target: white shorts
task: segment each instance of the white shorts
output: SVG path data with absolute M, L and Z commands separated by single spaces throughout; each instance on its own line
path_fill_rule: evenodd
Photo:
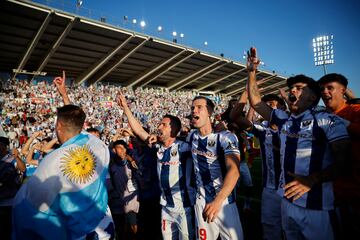
M 278 195 L 276 190 L 269 189 L 267 188 L 263 188 L 262 196 L 261 209 L 261 220 L 263 227 L 263 239 L 281 239 L 282 234 L 281 211 L 281 202 L 282 198 Z
M 220 236 L 222 240 L 243 240 L 243 232 L 242 227 L 239 216 L 238 210 L 235 202 L 230 204 L 224 203 L 218 214 L 217 218 L 212 222 L 208 224 L 203 218 L 203 211 L 205 206 L 205 202 L 198 199 L 195 205 L 196 229 L 196 238 L 202 240 L 216 240 Z
M 318 240 L 322 239 L 331 240 L 335 239 L 334 232 L 334 210 L 330 211 L 320 210 L 314 210 L 301 207 L 294 204 L 283 198 L 281 204 L 282 226 L 287 240 L 288 239 L 297 239 Z
M 185 240 L 191 240 L 195 238 L 194 225 L 193 209 L 189 207 L 184 209 L 175 211 L 171 211 L 170 209 L 163 206 L 161 213 L 161 225 L 162 235 L 164 240 L 170 240 L 174 239 Z

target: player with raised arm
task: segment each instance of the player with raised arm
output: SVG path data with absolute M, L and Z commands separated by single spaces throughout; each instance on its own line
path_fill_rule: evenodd
M 192 158 L 191 157 L 190 146 L 188 143 L 175 139 L 181 128 L 181 122 L 179 118 L 171 115 L 165 115 L 159 125 L 158 129 L 160 133 L 159 139 L 161 143 L 151 147 L 154 154 L 154 164 L 157 164 L 157 170 L 160 184 L 161 192 L 160 204 L 162 205 L 162 219 L 161 226 L 164 240 L 176 238 L 177 239 L 194 239 L 193 216 L 193 208 L 195 195 Z M 125 97 L 120 94 L 117 99 L 118 103 L 123 109 L 126 116 L 133 131 L 138 137 L 144 141 L 149 142 L 151 136 L 143 128 L 133 115 L 127 104 Z
M 248 75 L 249 97 L 251 106 L 267 120 L 272 124 L 276 124 L 280 132 L 280 155 L 282 172 L 280 183 L 282 187 L 279 192 L 283 197 L 281 205 L 282 209 L 282 226 L 287 239 L 334 239 L 336 234 L 336 226 L 332 224 L 335 217 L 332 180 L 344 172 L 346 165 L 346 160 L 350 158 L 350 141 L 343 120 L 336 116 L 315 108 L 320 98 L 320 87 L 313 79 L 303 75 L 298 75 L 287 79 L 287 84 L 289 88 L 289 106 L 291 113 L 290 118 L 285 111 L 277 109 L 273 110 L 266 103 L 261 100 L 256 81 L 256 71 L 259 60 L 256 55 L 256 48 L 251 48 L 248 54 Z
M 275 124 L 269 125 L 268 121 L 257 122 L 253 122 L 254 109 L 250 107 L 246 118 L 242 111 L 248 99 L 247 89 L 242 94 L 238 102 L 230 114 L 232 120 L 240 129 L 245 130 L 255 135 L 259 139 L 261 152 L 262 164 L 262 168 L 263 188 L 261 202 L 261 220 L 263 227 L 263 239 L 281 239 L 282 234 L 281 219 L 281 198 L 277 193 L 279 185 L 280 173 L 281 169 L 280 164 L 280 141 L 278 132 L 278 128 Z M 269 94 L 262 97 L 262 100 L 273 109 L 286 109 L 285 102 L 278 96 L 274 94 Z

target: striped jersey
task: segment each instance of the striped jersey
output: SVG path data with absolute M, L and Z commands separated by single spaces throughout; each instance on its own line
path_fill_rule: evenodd
M 173 144 L 167 148 L 162 145 L 158 144 L 154 147 L 157 148 L 157 169 L 161 191 L 160 204 L 171 209 L 173 211 L 182 210 L 186 207 L 194 206 L 195 196 L 195 191 L 194 187 L 195 183 L 195 177 L 193 169 L 193 164 L 191 156 L 190 145 L 187 143 L 176 139 Z
M 348 138 L 346 127 L 342 119 L 335 115 L 322 111 L 312 110 L 308 110 L 296 116 L 292 115 L 290 117 L 283 111 L 277 109 L 272 111 L 272 117 L 271 122 L 277 125 L 280 130 L 280 138 L 281 142 L 280 153 L 282 171 L 280 180 L 282 184 L 287 184 L 295 179 L 288 174 L 288 172 L 306 176 L 319 172 L 323 170 L 333 163 L 330 151 L 329 143 L 342 139 Z M 316 185 L 308 192 L 292 203 L 309 209 L 320 210 L 329 210 L 333 209 L 333 205 L 334 199 L 332 182 L 324 182 L 324 183 Z M 283 190 L 279 188 L 279 193 L 283 196 Z
M 204 199 L 206 203 L 212 202 L 215 198 L 217 194 L 222 188 L 227 171 L 225 160 L 225 155 L 230 154 L 240 154 L 238 146 L 238 140 L 235 134 L 234 134 L 229 131 L 223 131 L 216 133 L 212 133 L 206 136 L 202 137 L 198 131 L 199 130 L 193 130 L 188 136 L 187 140 L 191 145 L 191 149 L 194 162 L 195 171 L 197 187 L 197 197 Z M 233 190 L 227 199 L 229 204 L 235 202 L 235 194 Z
M 251 132 L 259 139 L 261 152 L 262 162 L 262 167 L 263 187 L 266 188 L 277 190 L 279 185 L 279 181 L 281 169 L 280 162 L 280 141 L 278 131 L 273 129 L 269 127 L 268 121 L 264 121 L 261 123 L 254 123 Z

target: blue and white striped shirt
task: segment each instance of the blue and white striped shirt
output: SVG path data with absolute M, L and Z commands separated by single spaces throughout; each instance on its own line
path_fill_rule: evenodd
M 289 172 L 305 176 L 322 171 L 333 163 L 330 151 L 329 143 L 342 139 L 348 138 L 346 127 L 342 119 L 335 115 L 322 111 L 308 110 L 296 116 L 292 114 L 290 117 L 284 112 L 280 110 L 273 110 L 271 122 L 275 124 L 279 127 L 281 144 L 280 154 L 282 170 L 280 182 L 286 184 L 294 179 L 287 173 Z M 315 186 L 301 197 L 292 203 L 302 207 L 318 210 L 330 210 L 334 208 L 334 199 L 332 182 L 325 182 Z M 279 188 L 281 194 L 283 195 L 283 190 Z
M 161 191 L 160 204 L 171 209 L 173 211 L 180 211 L 186 207 L 193 206 L 195 201 L 195 177 L 193 168 L 193 164 L 191 156 L 190 146 L 188 143 L 178 140 L 176 140 L 170 147 L 166 148 L 162 145 L 156 145 L 157 151 L 157 167 Z
M 238 146 L 238 140 L 235 134 L 234 134 L 229 131 L 224 131 L 216 133 L 212 133 L 204 137 L 200 136 L 199 130 L 194 130 L 189 135 L 187 141 L 191 142 L 192 154 L 194 160 L 197 188 L 197 197 L 204 199 L 206 203 L 212 202 L 215 198 L 218 192 L 222 189 L 227 170 L 225 162 L 225 155 L 230 154 L 240 154 Z M 232 203 L 236 200 L 234 190 L 227 199 L 228 203 Z
M 261 152 L 262 160 L 263 187 L 265 188 L 277 190 L 279 185 L 279 181 L 281 169 L 280 162 L 280 141 L 278 131 L 272 129 L 268 126 L 268 122 L 265 121 L 261 123 L 254 123 L 251 131 L 255 136 L 259 138 Z

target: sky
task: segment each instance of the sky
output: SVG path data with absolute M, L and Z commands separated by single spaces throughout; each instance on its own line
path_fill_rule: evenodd
M 140 32 L 168 40 L 172 40 L 172 32 L 184 33 L 184 38 L 178 38 L 178 43 L 217 55 L 223 53 L 226 58 L 237 61 L 244 62 L 243 57 L 245 51 L 254 45 L 258 50 L 258 55 L 265 64 L 262 68 L 263 70 L 274 71 L 286 77 L 298 74 L 305 74 L 317 80 L 324 74 L 323 66 L 314 66 L 313 56 L 312 39 L 322 35 L 334 35 L 334 64 L 326 66 L 328 73 L 339 73 L 348 78 L 350 87 L 359 98 L 360 95 L 360 0 L 300 0 L 262 0 L 254 1 L 232 0 L 180 0 L 176 1 L 166 0 L 82 0 L 81 13 L 97 19 L 100 15 L 106 17 L 108 22 L 116 22 L 121 27 Z M 144 29 L 130 22 L 134 18 L 145 21 L 146 25 Z M 160 24 L 164 30 L 160 33 L 156 30 Z M 128 16 L 129 21 L 123 22 L 123 16 Z M 202 43 L 208 42 L 207 47 Z M 71 0 L 61 0 L 65 2 Z

